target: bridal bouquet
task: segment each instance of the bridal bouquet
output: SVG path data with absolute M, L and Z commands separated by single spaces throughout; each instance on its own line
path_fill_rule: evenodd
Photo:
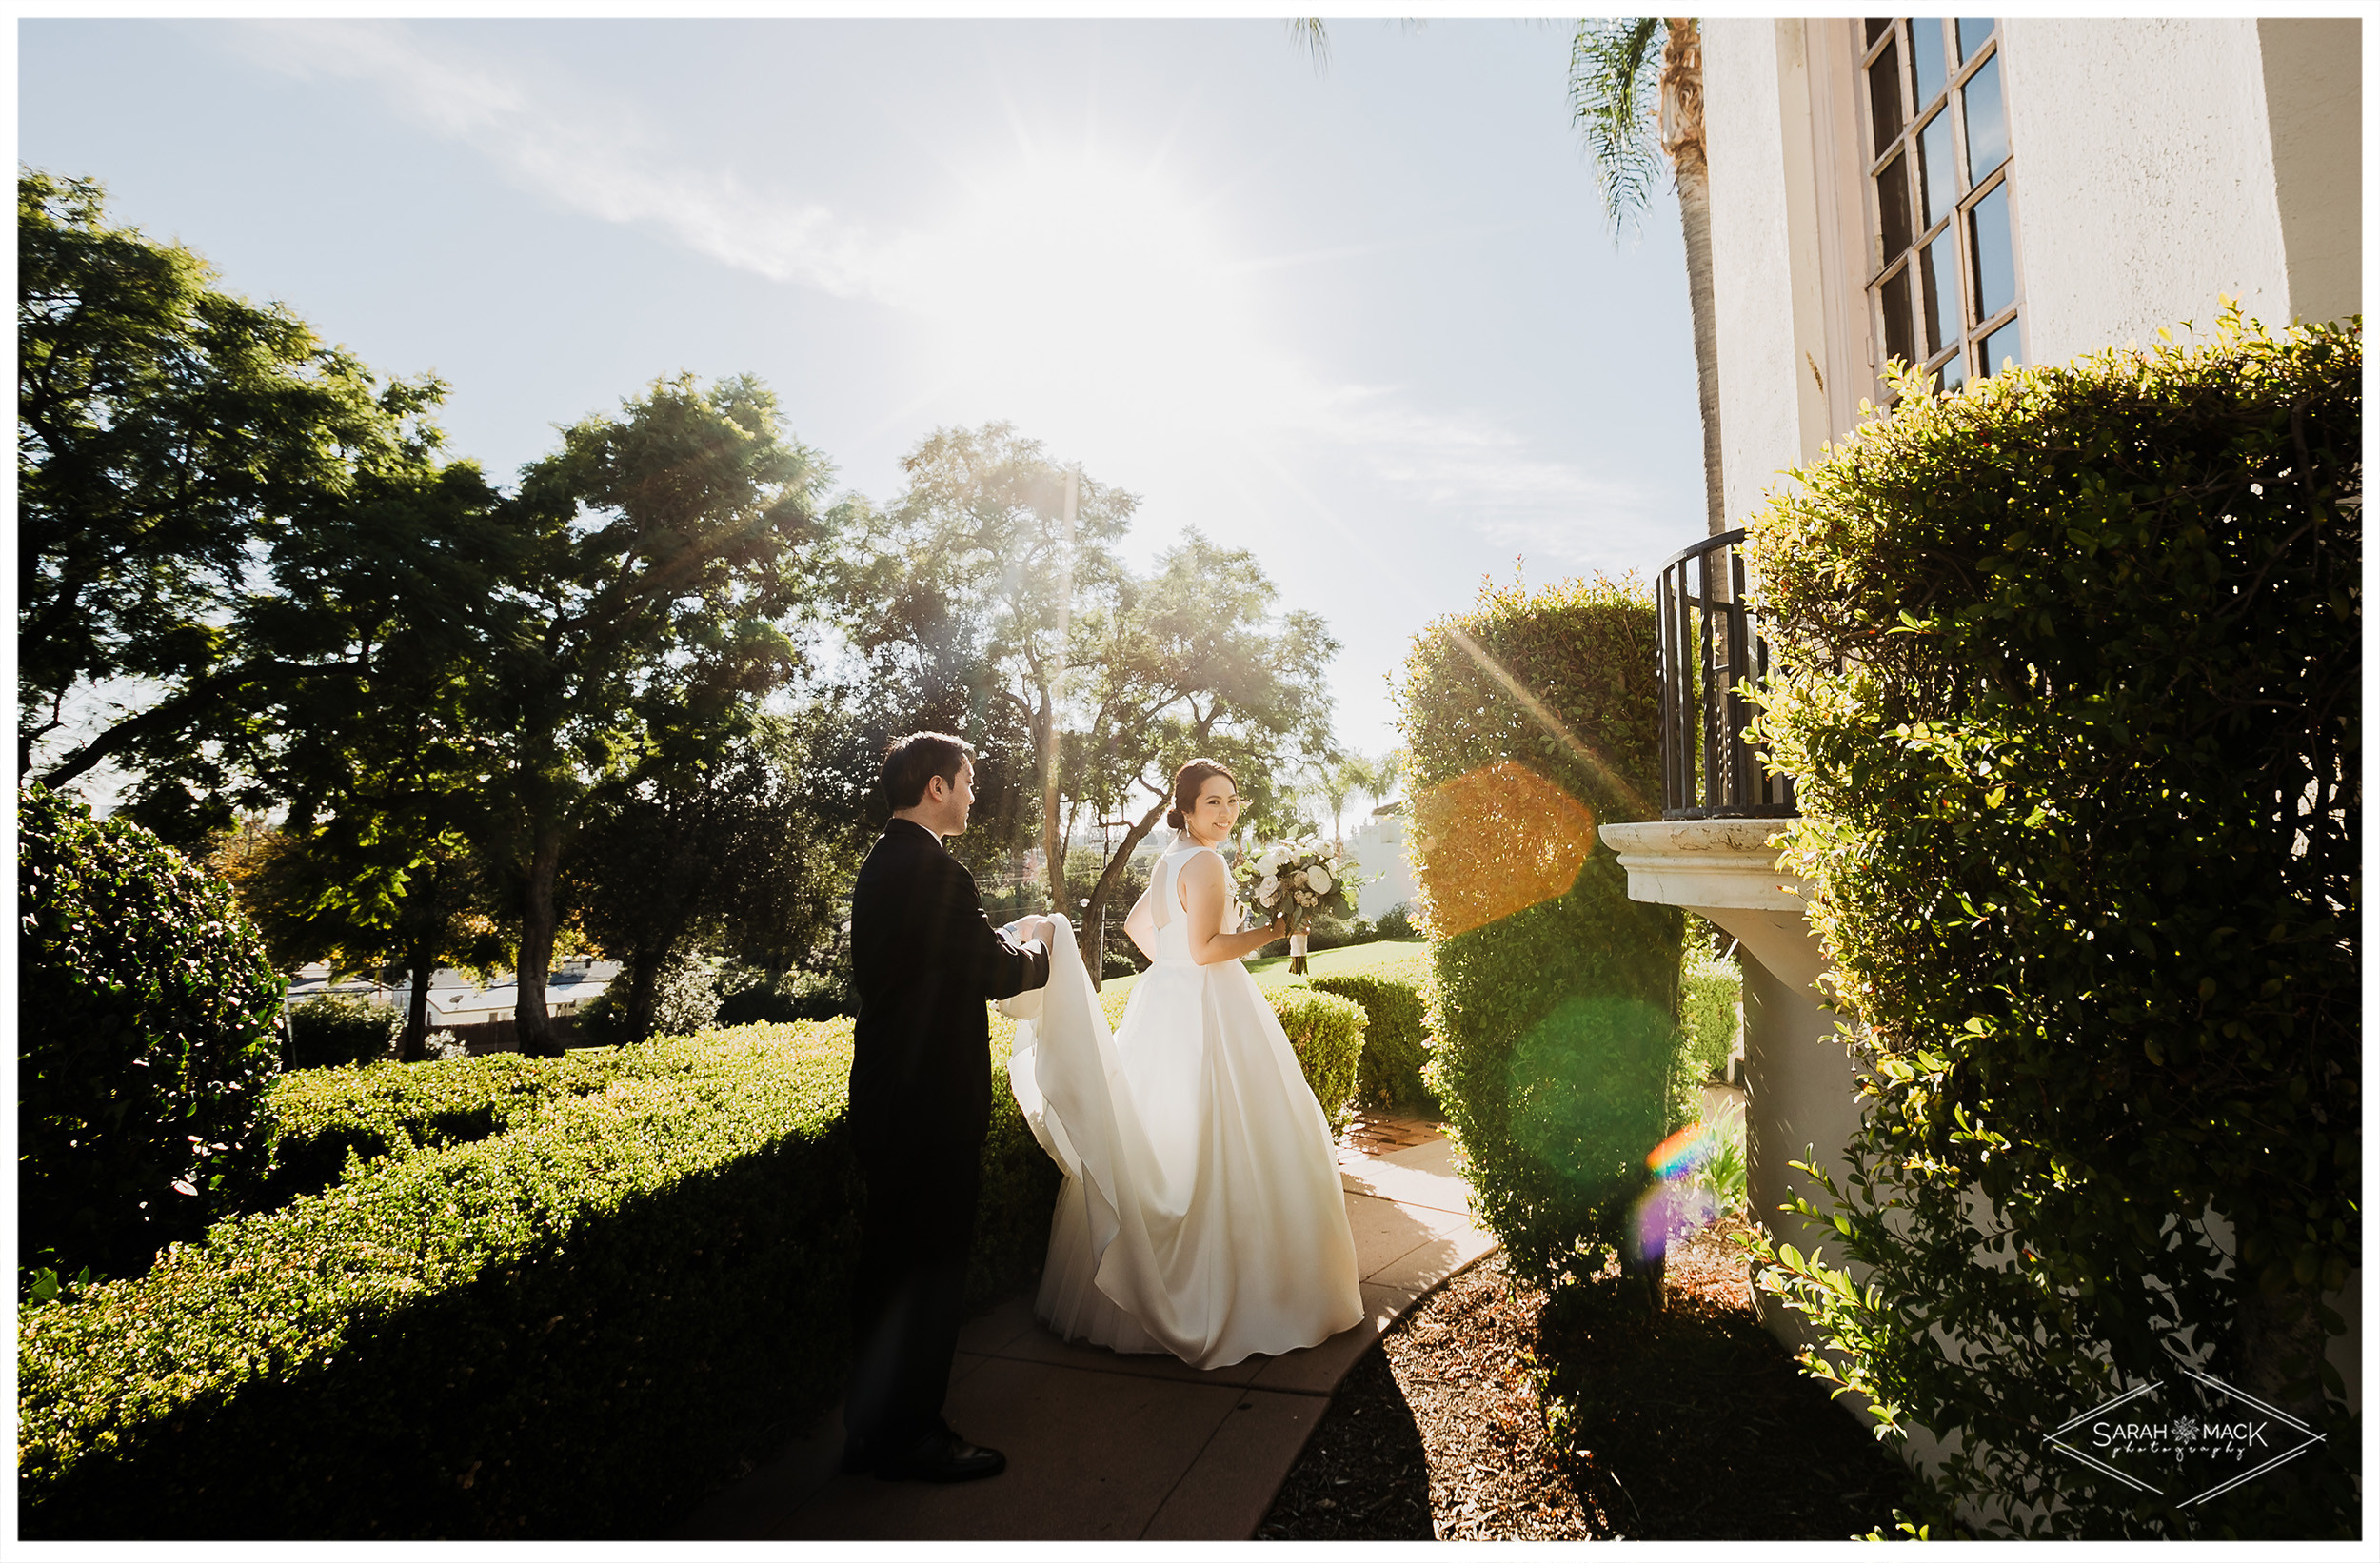
M 1353 867 L 1338 847 L 1313 837 L 1295 842 L 1278 842 L 1265 848 L 1252 862 L 1242 860 L 1239 873 L 1250 900 L 1270 918 L 1286 911 L 1290 918 L 1292 972 L 1304 971 L 1306 926 L 1317 912 L 1353 918 L 1355 910 L 1350 893 L 1356 882 Z

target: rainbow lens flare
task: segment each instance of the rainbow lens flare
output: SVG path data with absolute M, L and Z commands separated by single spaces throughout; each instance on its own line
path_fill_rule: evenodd
M 1665 1255 L 1671 1240 L 1715 1222 L 1721 1213 L 1718 1201 L 1710 1189 L 1688 1179 L 1716 1157 L 1720 1145 L 1719 1132 L 1710 1125 L 1696 1122 L 1674 1133 L 1647 1155 L 1647 1165 L 1659 1178 L 1639 1197 L 1635 1210 L 1634 1243 L 1639 1261 Z
M 1675 1132 L 1647 1155 L 1647 1166 L 1658 1177 L 1668 1181 L 1681 1178 L 1707 1164 L 1717 1152 L 1716 1137 L 1708 1125 L 1698 1122 Z

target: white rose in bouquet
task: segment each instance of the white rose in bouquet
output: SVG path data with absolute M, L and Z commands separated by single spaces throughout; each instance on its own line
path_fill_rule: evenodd
M 1288 913 L 1293 937 L 1302 934 L 1314 916 L 1325 912 L 1353 918 L 1352 891 L 1358 880 L 1337 847 L 1319 839 L 1270 844 L 1252 858 L 1243 858 L 1236 875 L 1249 899 L 1267 920 Z

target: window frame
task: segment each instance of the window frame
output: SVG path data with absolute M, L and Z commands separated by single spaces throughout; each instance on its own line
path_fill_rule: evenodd
M 1863 297 L 1879 366 L 1890 361 L 1894 332 L 1885 308 L 1886 288 L 1897 279 L 1908 291 L 1910 344 L 1923 349 L 1933 324 L 1924 307 L 1924 259 L 1929 247 L 1949 238 L 1956 250 L 1956 329 L 1943 346 L 1912 354 L 1912 360 L 1940 377 L 1955 362 L 1964 385 L 1997 371 L 1997 365 L 1978 366 L 1986 341 L 2015 321 L 2020 364 L 2030 361 L 2013 128 L 2010 126 L 2010 152 L 1979 181 L 1971 182 L 1965 89 L 1987 65 L 1997 60 L 2002 124 L 2009 126 L 2009 70 L 2004 56 L 2006 18 L 1995 18 L 1989 38 L 1970 56 L 1956 59 L 1957 18 L 1938 17 L 1945 46 L 1943 87 L 1935 98 L 1917 103 L 1913 17 L 1896 17 L 1871 40 L 1864 20 L 1849 30 L 1854 54 L 1857 145 L 1865 160 L 1862 186 L 1864 257 Z M 2005 188 L 2013 297 L 2004 307 L 1978 321 L 1972 214 L 1977 203 Z M 1919 138 L 1943 115 L 1950 115 L 1954 189 L 1927 222 Z M 1907 248 L 1885 256 L 1879 182 L 1894 158 L 1899 159 L 1913 238 Z M 1890 142 L 1876 146 L 1873 69 L 1887 50 L 1895 50 L 1895 84 L 1902 105 L 1899 128 Z

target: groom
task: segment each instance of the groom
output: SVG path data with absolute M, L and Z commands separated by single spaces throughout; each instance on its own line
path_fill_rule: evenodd
M 989 1037 L 985 1002 L 1041 987 L 1048 980 L 1050 920 L 1031 917 L 1015 924 L 1021 946 L 989 926 L 969 872 L 943 849 L 942 839 L 963 831 L 973 799 L 973 751 L 959 739 L 922 731 L 893 742 L 880 772 L 893 815 L 858 875 L 853 894 L 851 932 L 858 1005 L 848 1114 L 867 1196 L 853 1300 L 855 1367 L 845 1409 L 844 1472 L 890 1478 L 956 1481 L 997 1475 L 1006 1465 L 1002 1454 L 964 1441 L 941 1419 L 959 1329 L 990 1104 Z

